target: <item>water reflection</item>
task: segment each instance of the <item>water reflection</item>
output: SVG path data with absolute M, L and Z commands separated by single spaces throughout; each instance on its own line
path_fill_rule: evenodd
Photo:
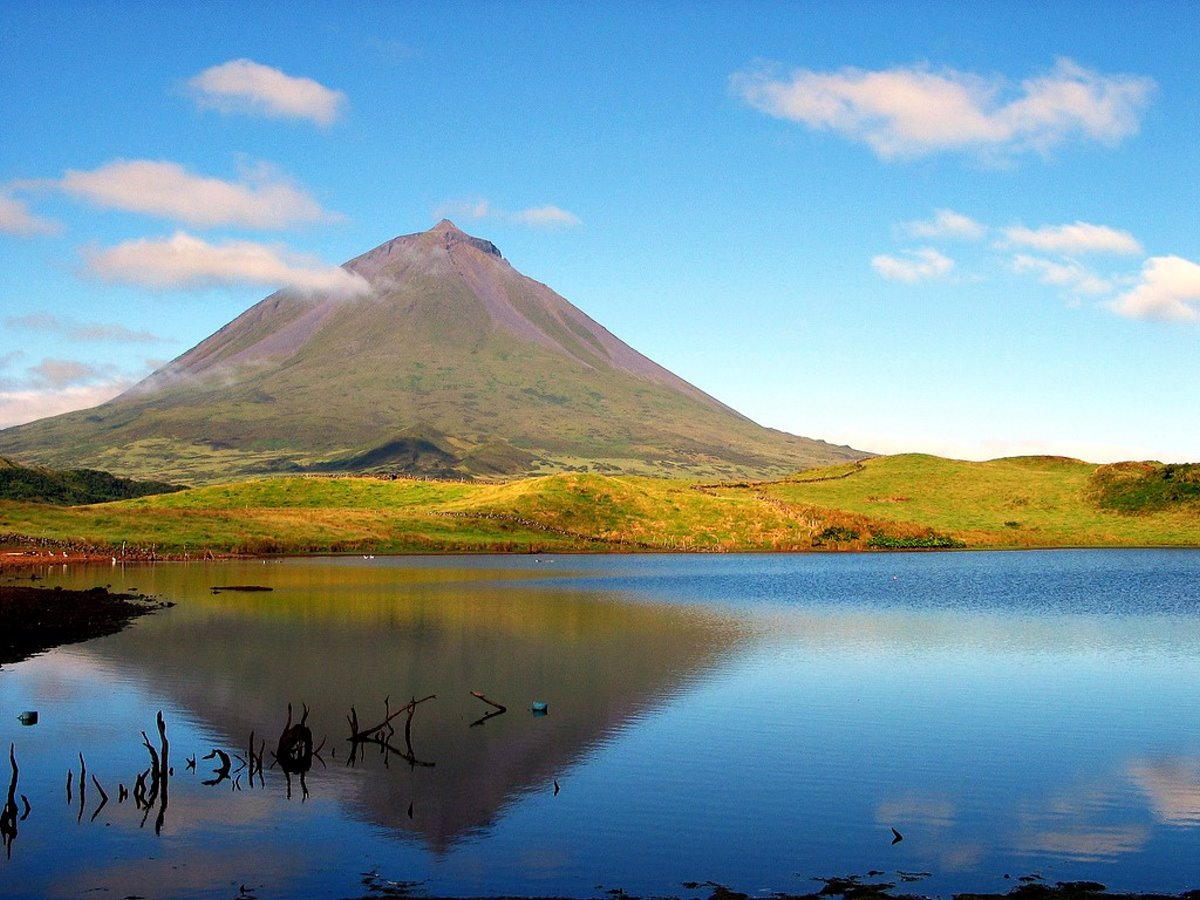
M 1200 825 L 1200 760 L 1194 758 L 1180 759 L 1161 758 L 1153 760 L 1140 759 L 1131 761 L 1128 768 L 1128 775 L 1147 796 L 1156 819 L 1160 822 L 1174 826 L 1193 827 Z
M 204 566 L 131 570 L 140 590 L 178 599 L 175 610 L 143 620 L 137 628 L 77 651 L 160 690 L 224 741 L 222 752 L 246 747 L 250 733 L 263 734 L 282 709 L 289 709 L 289 721 L 268 765 L 297 780 L 298 796 L 308 796 L 313 742 L 327 745 L 328 763 L 354 767 L 352 772 L 321 771 L 336 796 L 348 795 L 350 813 L 390 829 L 418 834 L 435 852 L 489 828 L 514 797 L 548 787 L 588 751 L 719 659 L 737 639 L 738 629 L 690 609 L 616 603 L 611 598 L 559 589 L 524 592 L 512 588 L 513 574 L 448 568 L 405 572 L 403 580 L 378 568 L 254 566 L 219 570 Z M 403 729 L 403 738 L 365 741 L 356 717 L 380 719 L 403 709 L 385 700 L 437 694 Z M 524 713 L 509 713 L 477 729 L 480 688 Z M 271 592 L 212 594 L 212 584 L 246 584 L 269 583 Z M 527 711 L 533 698 L 551 697 L 553 714 L 537 719 Z M 291 724 L 291 704 L 305 709 L 300 723 Z M 288 729 L 305 730 L 303 741 Z
M 20 787 L 34 802 L 7 870 L 30 896 L 79 893 L 98 887 L 137 891 L 150 870 L 161 880 L 153 893 L 196 894 L 200 883 L 271 893 L 346 896 L 364 873 L 451 894 L 595 895 L 597 884 L 653 895 L 678 894 L 682 879 L 803 893 L 809 876 L 879 870 L 895 881 L 923 872 L 922 893 L 1008 889 L 1002 874 L 1038 871 L 1052 880 L 1095 879 L 1120 889 L 1181 889 L 1200 875 L 1191 847 L 1200 824 L 1200 728 L 1186 718 L 1200 681 L 1200 555 L 1178 556 L 1137 608 L 1128 605 L 1149 565 L 1141 558 L 1100 555 L 1094 584 L 1076 555 L 559 561 L 552 576 L 527 561 L 406 561 L 168 566 L 103 573 L 104 581 L 177 599 L 176 608 L 141 620 L 128 632 L 29 661 L 0 674 L 0 741 L 12 734 L 22 763 Z M 153 813 L 115 791 L 144 771 L 143 801 L 154 793 L 152 748 L 169 761 Z M 80 787 L 80 750 L 87 756 L 87 805 L 54 803 L 69 769 Z M 3 720 L 9 709 L 42 709 L 42 723 L 29 730 Z M 60 866 L 65 828 L 79 859 L 53 879 L 38 870 Z M 258 584 L 272 591 L 211 593 L 214 586 Z M 67 572 L 63 583 L 90 587 L 97 574 Z M 158 708 L 165 711 L 170 749 L 155 734 Z M 976 590 L 956 606 L 939 591 Z M 548 701 L 549 715 L 532 715 L 533 700 Z M 111 798 L 101 809 L 93 775 Z

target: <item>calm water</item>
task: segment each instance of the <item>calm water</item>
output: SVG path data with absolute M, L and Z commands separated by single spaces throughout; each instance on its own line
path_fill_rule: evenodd
M 405 886 L 418 894 L 599 896 L 615 888 L 641 895 L 707 896 L 683 883 L 714 881 L 745 892 L 815 891 L 815 877 L 869 873 L 912 892 L 1008 891 L 1024 876 L 1098 880 L 1113 889 L 1179 892 L 1200 886 L 1200 551 L 1066 551 L 1062 552 L 780 556 L 350 559 L 51 570 L 50 584 L 140 589 L 178 602 L 121 633 L 0 669 L 0 747 L 16 746 L 19 814 L 31 805 L 0 865 L 0 894 L 7 896 L 366 896 Z M 154 715 L 162 709 L 170 741 L 169 805 L 146 811 L 117 793 L 151 765 L 141 732 L 158 746 Z M 324 746 L 303 784 L 268 766 L 291 703 Z M 409 699 L 432 694 L 414 713 L 407 745 L 401 716 L 389 750 L 370 744 L 350 764 L 347 717 L 352 706 L 365 728 Z M 239 762 L 252 732 L 267 745 L 265 778 L 251 785 Z M 212 585 L 270 585 L 272 592 L 213 594 Z M 231 779 L 217 778 L 213 748 L 231 754 Z M 508 712 L 471 725 L 491 710 L 471 690 L 508 705 Z M 16 716 L 37 709 L 40 724 L 23 728 Z M 87 765 L 86 793 L 79 794 L 80 752 Z M 549 703 L 548 716 L 530 714 L 534 699 Z

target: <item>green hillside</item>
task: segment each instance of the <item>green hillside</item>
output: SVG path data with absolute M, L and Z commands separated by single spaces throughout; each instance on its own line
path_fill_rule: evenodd
M 151 481 L 138 481 L 114 476 L 107 472 L 87 469 L 56 470 L 18 465 L 0 456 L 0 500 L 13 500 L 68 505 L 93 504 L 182 490 L 183 486 Z
M 1114 473 L 1132 465 L 1140 471 L 1158 471 L 1161 463 L 1101 465 L 1057 457 L 1016 457 L 983 462 L 966 462 L 913 454 L 877 458 L 852 466 L 813 471 L 762 487 L 763 495 L 780 501 L 838 509 L 880 521 L 921 524 L 956 537 L 974 547 L 1200 545 L 1200 509 L 1182 499 L 1132 513 L 1113 504 L 1110 484 Z
M 972 463 L 919 455 L 901 455 L 812 470 L 778 481 L 704 484 L 693 481 L 571 473 L 497 483 L 474 483 L 357 477 L 280 477 L 205 487 L 113 503 L 67 508 L 0 502 L 0 531 L 18 544 L 20 534 L 101 547 L 152 547 L 161 554 L 308 552 L 779 551 L 968 547 L 973 549 L 1081 546 L 1200 546 L 1200 510 L 1190 492 L 1133 513 L 1111 507 L 1111 480 L 1131 465 L 1103 466 L 1059 458 L 1031 457 Z M 1145 477 L 1176 481 L 1180 470 L 1153 464 L 1136 464 Z

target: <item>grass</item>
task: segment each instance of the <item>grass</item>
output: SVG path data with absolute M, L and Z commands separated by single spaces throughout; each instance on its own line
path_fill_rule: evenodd
M 225 484 L 93 506 L 57 507 L 25 503 L 0 503 L 0 533 L 101 547 L 153 548 L 159 554 L 309 552 L 763 551 L 1091 546 L 1200 546 L 1200 511 L 1188 487 L 1174 499 L 1157 482 L 1192 484 L 1188 467 L 1138 468 L 1133 471 L 1058 458 L 1030 457 L 974 463 L 920 455 L 900 455 L 809 471 L 781 481 L 701 484 L 694 481 L 574 472 L 491 484 L 354 477 L 279 477 Z M 1149 486 L 1153 499 L 1133 511 L 1112 507 L 1113 484 L 1129 493 L 1129 484 Z
M 1200 516 L 1195 505 L 1170 502 L 1134 515 L 1102 503 L 1095 486 L 1113 468 L 1059 457 L 1020 457 L 981 462 L 955 461 L 927 455 L 907 454 L 866 460 L 845 477 L 817 480 L 823 471 L 843 476 L 848 466 L 805 472 L 801 477 L 763 486 L 764 493 L 781 501 L 841 511 L 903 526 L 919 525 L 950 535 L 975 547 L 1014 547 L 1200 545 Z

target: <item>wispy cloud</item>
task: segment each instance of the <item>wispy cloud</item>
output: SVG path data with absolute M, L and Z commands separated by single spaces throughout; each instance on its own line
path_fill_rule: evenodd
M 884 160 L 920 157 L 939 152 L 968 152 L 1002 158 L 1032 151 L 1042 153 L 1073 138 L 1114 144 L 1138 131 L 1141 115 L 1156 86 L 1149 77 L 1124 74 L 1108 75 L 1084 68 L 1067 59 L 1060 59 L 1047 74 L 1029 78 L 1014 86 L 1007 79 L 951 69 L 934 70 L 923 65 L 874 71 L 850 68 L 826 72 L 799 69 L 786 73 L 765 65 L 734 74 L 731 80 L 732 89 L 754 108 L 775 117 L 834 132 L 867 144 Z
M 517 222 L 537 228 L 572 227 L 581 224 L 581 220 L 574 214 L 554 205 L 547 205 L 540 207 L 527 209 L 511 214 L 511 218 Z
M 1135 255 L 1144 252 L 1140 243 L 1130 232 L 1076 220 L 1074 223 L 1030 229 L 1023 226 L 1003 228 L 1004 244 L 1028 247 L 1044 252 L 1069 254 L 1076 253 L 1106 253 L 1126 255 Z
M 872 267 L 884 278 L 888 280 L 912 283 L 940 278 L 948 274 L 954 266 L 954 261 L 933 248 L 927 247 L 905 252 L 906 256 L 877 255 L 871 261 Z
M 113 398 L 131 386 L 133 381 L 124 377 L 117 377 L 98 383 L 70 386 L 63 388 L 30 388 L 9 390 L 0 388 L 0 429 L 71 411 L 93 407 Z
M 71 386 L 77 386 L 112 377 L 114 372 L 111 366 L 101 367 L 73 360 L 46 358 L 28 370 L 28 385 L 32 387 L 60 389 Z
M 497 220 L 510 222 L 533 228 L 546 229 L 575 227 L 582 224 L 581 219 L 575 214 L 556 205 L 547 205 L 514 211 L 507 211 L 485 198 L 453 200 L 441 203 L 434 209 L 434 219 L 448 217 L 475 220 Z
M 1114 287 L 1111 282 L 1095 274 L 1074 260 L 1069 260 L 1058 262 L 1024 254 L 1017 254 L 1013 260 L 1013 269 L 1018 273 L 1036 275 L 1041 282 L 1062 288 L 1073 294 L 1097 296 L 1110 293 Z
M 347 298 L 370 292 L 370 285 L 365 279 L 340 267 L 326 265 L 311 257 L 294 253 L 281 246 L 244 241 L 227 241 L 215 245 L 183 232 L 177 232 L 170 238 L 133 240 L 105 249 L 93 249 L 85 253 L 87 272 L 104 280 L 163 290 L 194 289 L 250 284 L 274 287 L 288 287 L 300 292 Z
M 1173 255 L 1161 257 L 1150 257 L 1143 265 L 1139 283 L 1129 291 L 1118 297 L 1112 304 L 1112 309 L 1119 314 L 1131 318 L 1191 323 L 1200 322 L 1200 264 Z
M 216 109 L 224 113 L 245 113 L 269 117 L 307 120 L 326 128 L 338 119 L 347 102 L 343 92 L 329 88 L 310 78 L 289 75 L 278 69 L 243 58 L 230 61 L 207 69 L 190 79 L 187 84 L 201 107 Z
M 247 166 L 240 181 L 234 182 L 194 174 L 175 162 L 147 160 L 118 160 L 91 171 L 68 171 L 54 186 L 77 198 L 97 206 L 135 212 L 182 222 L 195 227 L 235 226 L 258 229 L 278 229 L 306 223 L 335 220 L 340 217 L 323 210 L 318 202 L 266 164 Z
M 900 231 L 907 237 L 930 240 L 945 239 L 978 240 L 986 234 L 987 227 L 967 216 L 948 209 L 937 209 L 932 220 L 920 220 L 907 222 L 900 226 Z
M 62 224 L 33 214 L 24 202 L 0 190 L 0 233 L 26 237 L 59 233 L 62 229 Z
M 100 365 L 60 358 L 45 358 L 36 364 L 27 367 L 21 376 L 0 375 L 0 428 L 6 427 L 73 410 L 92 406 L 110 399 L 130 386 L 134 381 L 111 365 Z M 15 355 L 10 354 L 0 360 L 0 368 L 5 368 Z
M 163 341 L 165 339 L 146 331 L 136 331 L 121 325 L 108 323 L 89 323 L 66 320 L 51 313 L 38 312 L 20 316 L 8 316 L 4 321 L 6 326 L 62 335 L 73 341 L 135 343 L 150 343 Z

